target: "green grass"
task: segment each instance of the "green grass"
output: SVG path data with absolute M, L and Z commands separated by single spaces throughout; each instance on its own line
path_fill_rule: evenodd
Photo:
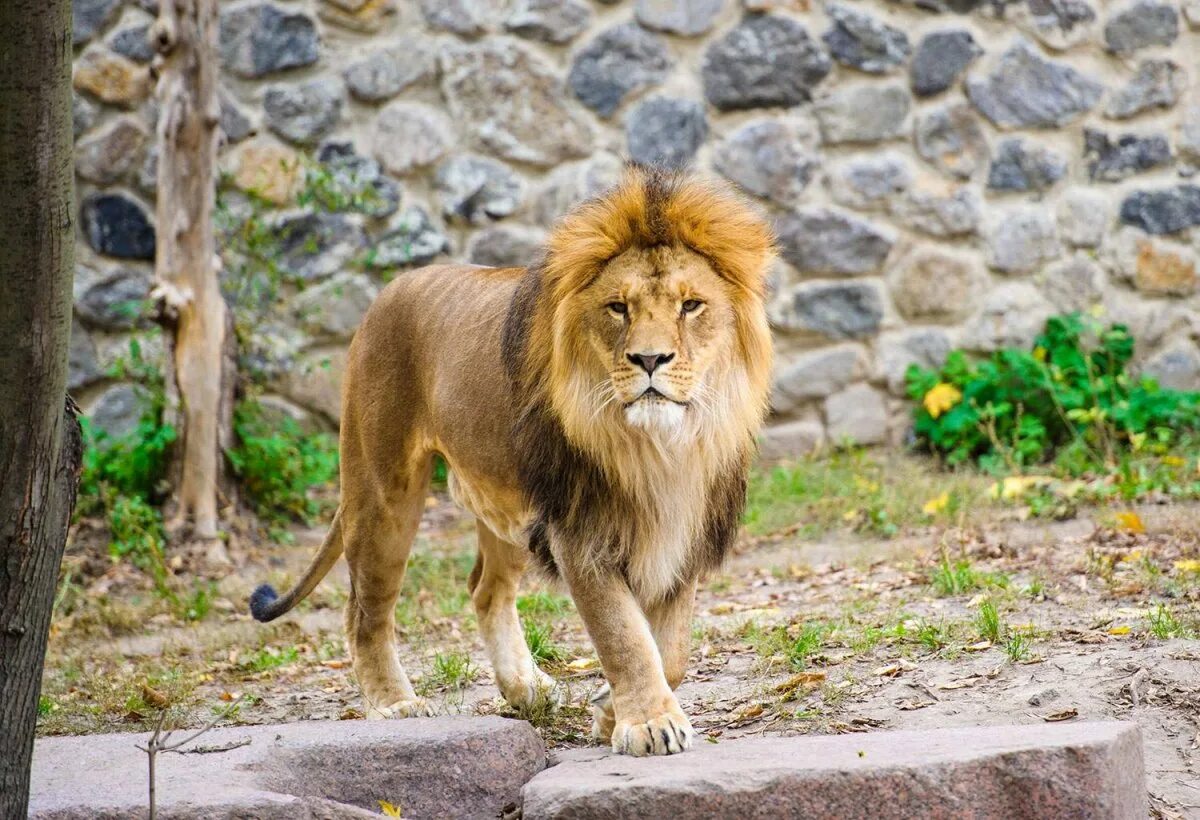
M 1164 640 L 1175 638 L 1190 638 L 1195 636 L 1195 631 L 1179 620 L 1167 605 L 1160 603 L 1149 611 L 1148 620 L 1151 634 L 1157 639 Z
M 1010 581 L 1009 577 L 1002 573 L 988 573 L 975 570 L 967 559 L 963 558 L 952 562 L 948 554 L 943 553 L 938 565 L 931 574 L 929 580 L 940 597 L 950 597 L 988 588 L 1008 588 Z
M 751 645 L 760 656 L 766 659 L 782 659 L 791 669 L 799 671 L 807 668 L 810 658 L 821 650 L 832 629 L 830 625 L 822 623 L 808 623 L 791 627 L 779 626 L 764 630 L 757 623 L 750 621 L 742 628 L 742 635 Z
M 535 616 L 558 616 L 574 611 L 573 603 L 569 598 L 546 591 L 541 590 L 517 597 L 516 606 L 519 614 L 524 617 Z
M 266 646 L 247 656 L 240 664 L 241 668 L 248 672 L 258 673 L 276 669 L 295 663 L 299 658 L 299 648 L 292 646 L 280 648 L 270 646 Z
M 434 658 L 433 666 L 427 680 L 430 687 L 458 690 L 464 689 L 472 682 L 479 672 L 478 668 L 474 666 L 469 655 L 463 651 L 453 651 L 445 653 L 437 653 Z
M 552 625 L 534 618 L 525 618 L 522 622 L 523 631 L 526 643 L 535 661 L 540 664 L 556 662 L 565 659 L 567 652 L 554 640 Z
M 1028 630 L 1013 630 L 1009 635 L 1005 643 L 1005 651 L 1010 660 L 1015 663 L 1022 661 L 1029 657 L 1031 647 L 1033 639 L 1033 635 Z
M 976 625 L 982 638 L 996 644 L 1000 642 L 1004 629 L 1004 625 L 995 604 L 990 600 L 985 600 L 980 603 L 979 610 L 976 620 Z

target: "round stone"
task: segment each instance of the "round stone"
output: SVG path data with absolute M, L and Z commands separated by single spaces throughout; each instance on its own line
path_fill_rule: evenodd
M 1030 273 L 1047 261 L 1057 258 L 1061 249 L 1056 233 L 1053 215 L 1043 208 L 1032 206 L 1021 206 L 1000 213 L 986 233 L 988 263 L 993 269 L 1010 274 Z
M 953 86 L 973 61 L 983 53 L 970 33 L 964 30 L 935 31 L 923 38 L 918 45 L 910 67 L 910 83 L 913 90 L 918 96 L 931 96 L 942 92 Z
M 775 229 L 783 258 L 802 274 L 854 276 L 875 272 L 881 267 L 895 240 L 890 232 L 856 216 L 826 208 L 808 207 L 781 215 L 776 221 Z
M 1147 47 L 1171 45 L 1179 35 L 1179 17 L 1174 5 L 1152 0 L 1138 0 L 1111 16 L 1105 26 L 1104 31 L 1105 42 L 1109 50 L 1117 54 L 1127 54 Z
M 988 73 L 967 78 L 967 94 L 974 106 L 1001 129 L 1029 128 L 1058 128 L 1079 119 L 1097 104 L 1104 90 L 1104 85 L 1068 65 L 1044 59 L 1027 41 L 1019 40 L 999 58 Z
M 711 29 L 724 4 L 724 0 L 635 0 L 634 10 L 636 18 L 643 26 L 673 34 L 690 37 L 699 35 Z
M 84 235 L 92 249 L 101 254 L 121 258 L 153 260 L 155 252 L 155 231 L 144 206 L 126 195 L 118 193 L 94 193 L 85 197 L 81 205 L 81 224 Z
M 510 215 L 516 211 L 523 197 L 524 185 L 508 167 L 491 159 L 474 155 L 459 155 L 449 159 L 438 166 L 435 176 L 435 188 L 441 201 L 443 214 L 449 219 L 457 219 L 479 225 Z
M 884 24 L 873 17 L 855 9 L 841 4 L 829 3 L 825 8 L 834 25 L 823 35 L 823 39 L 835 61 L 868 73 L 888 73 L 903 64 L 912 51 L 907 36 L 900 29 Z
M 499 224 L 482 229 L 474 234 L 467 248 L 467 257 L 470 263 L 499 268 L 510 267 L 526 267 L 535 263 L 542 255 L 545 238 L 545 232 L 526 226 Z
M 911 100 L 909 92 L 901 85 L 855 85 L 836 89 L 816 102 L 813 107 L 824 142 L 829 144 L 874 142 L 903 136 L 907 129 Z
M 629 156 L 634 162 L 672 169 L 682 169 L 689 164 L 707 137 L 708 128 L 703 104 L 690 100 L 655 96 L 640 103 L 628 115 L 625 130 Z
M 334 130 L 340 121 L 344 100 L 344 86 L 338 79 L 326 77 L 297 84 L 271 86 L 262 98 L 266 124 L 269 129 L 285 139 L 298 144 L 307 145 L 315 144 Z
M 373 269 L 384 270 L 427 264 L 450 249 L 447 237 L 430 219 L 427 213 L 421 207 L 412 207 L 403 212 L 393 223 L 390 229 L 373 244 L 367 256 L 367 265 Z
M 1067 174 L 1067 161 L 1060 154 L 1044 146 L 1018 138 L 1004 140 L 997 148 L 991 162 L 987 183 L 988 189 L 1002 191 L 1046 191 Z
M 319 58 L 318 46 L 319 42 L 315 23 L 309 15 L 299 11 L 286 10 L 270 2 L 257 2 L 224 9 L 220 16 L 219 49 L 224 68 L 239 76 L 251 79 L 259 78 L 272 73 L 315 64 Z
M 967 105 L 960 103 L 954 103 L 925 112 L 917 117 L 914 130 L 914 142 L 918 153 L 940 171 L 960 179 L 968 179 L 981 167 L 988 157 L 988 144 L 980 122 Z
M 952 323 L 964 319 L 974 311 L 980 294 L 986 289 L 987 279 L 977 263 L 967 256 L 930 247 L 919 247 L 899 262 L 889 276 L 889 286 L 895 306 L 906 319 L 917 322 Z
M 374 154 L 388 171 L 402 175 L 416 168 L 432 164 L 446 155 L 454 145 L 454 131 L 449 119 L 439 110 L 423 103 L 400 101 L 394 101 L 383 108 L 375 122 L 373 140 Z
M 150 277 L 144 272 L 127 268 L 121 268 L 87 283 L 85 287 L 76 293 L 75 304 L 79 316 L 92 326 L 108 330 L 128 330 L 142 323 L 145 314 L 151 286 Z
M 592 19 L 591 7 L 583 0 L 517 0 L 514 9 L 505 22 L 506 29 L 520 36 L 553 44 L 565 44 L 587 29 Z
M 734 131 L 716 146 L 713 158 L 715 169 L 747 191 L 784 206 L 798 205 L 804 191 L 818 169 L 819 159 L 815 149 L 817 135 L 809 121 L 796 118 L 765 117 L 748 122 Z
M 775 106 L 793 106 L 810 100 L 812 90 L 831 70 L 830 58 L 800 23 L 784 16 L 765 14 L 747 16 L 734 28 L 710 45 L 705 52 L 701 69 L 706 97 L 711 104 L 723 111 Z
M 864 338 L 875 334 L 880 328 L 883 317 L 883 293 L 879 283 L 872 281 L 815 281 L 803 282 L 783 291 L 770 312 L 771 323 L 780 330 L 818 334 L 835 339 Z
M 350 64 L 343 73 L 343 78 L 350 92 L 355 98 L 365 102 L 381 102 L 392 98 L 411 85 L 432 74 L 434 67 L 434 54 L 423 38 L 402 35 L 393 45 L 375 50 L 364 57 Z
M 581 49 L 574 59 L 568 77 L 568 83 L 575 96 L 585 105 L 603 117 L 610 117 L 627 97 L 637 91 L 661 82 L 673 66 L 666 44 L 661 38 L 632 23 L 624 23 L 602 32 Z

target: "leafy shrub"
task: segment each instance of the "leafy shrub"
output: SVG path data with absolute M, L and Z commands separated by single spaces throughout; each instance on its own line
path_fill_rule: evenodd
M 1069 472 L 1078 473 L 1098 467 L 1116 468 L 1123 454 L 1149 447 L 1161 452 L 1178 442 L 1181 433 L 1200 429 L 1200 393 L 1163 389 L 1151 378 L 1132 376 L 1127 369 L 1134 352 L 1134 341 L 1123 325 L 1102 326 L 1077 314 L 1050 318 L 1031 350 L 1001 349 L 983 361 L 973 362 L 962 350 L 951 353 L 942 369 L 932 370 L 912 365 L 906 375 L 909 397 L 915 400 L 914 427 L 918 441 L 953 464 L 972 461 L 990 472 L 1019 472 L 1022 466 L 1056 459 Z

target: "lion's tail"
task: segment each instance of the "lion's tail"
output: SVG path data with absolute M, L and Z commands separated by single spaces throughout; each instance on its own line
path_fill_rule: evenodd
M 250 612 L 256 620 L 262 622 L 269 622 L 286 613 L 307 596 L 331 569 L 343 551 L 343 545 L 341 527 L 341 507 L 335 515 L 323 544 L 310 564 L 303 578 L 281 598 L 270 584 L 262 584 L 255 589 L 249 599 Z

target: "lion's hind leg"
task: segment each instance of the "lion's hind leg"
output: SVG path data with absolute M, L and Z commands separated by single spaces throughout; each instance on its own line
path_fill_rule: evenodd
M 500 691 L 508 703 L 517 709 L 528 708 L 540 703 L 556 706 L 560 699 L 560 689 L 554 680 L 537 666 L 526 643 L 516 607 L 516 600 L 520 582 L 527 563 L 527 551 L 500 539 L 480 521 L 477 526 L 479 546 L 477 562 L 470 579 L 472 597 L 480 628 Z

